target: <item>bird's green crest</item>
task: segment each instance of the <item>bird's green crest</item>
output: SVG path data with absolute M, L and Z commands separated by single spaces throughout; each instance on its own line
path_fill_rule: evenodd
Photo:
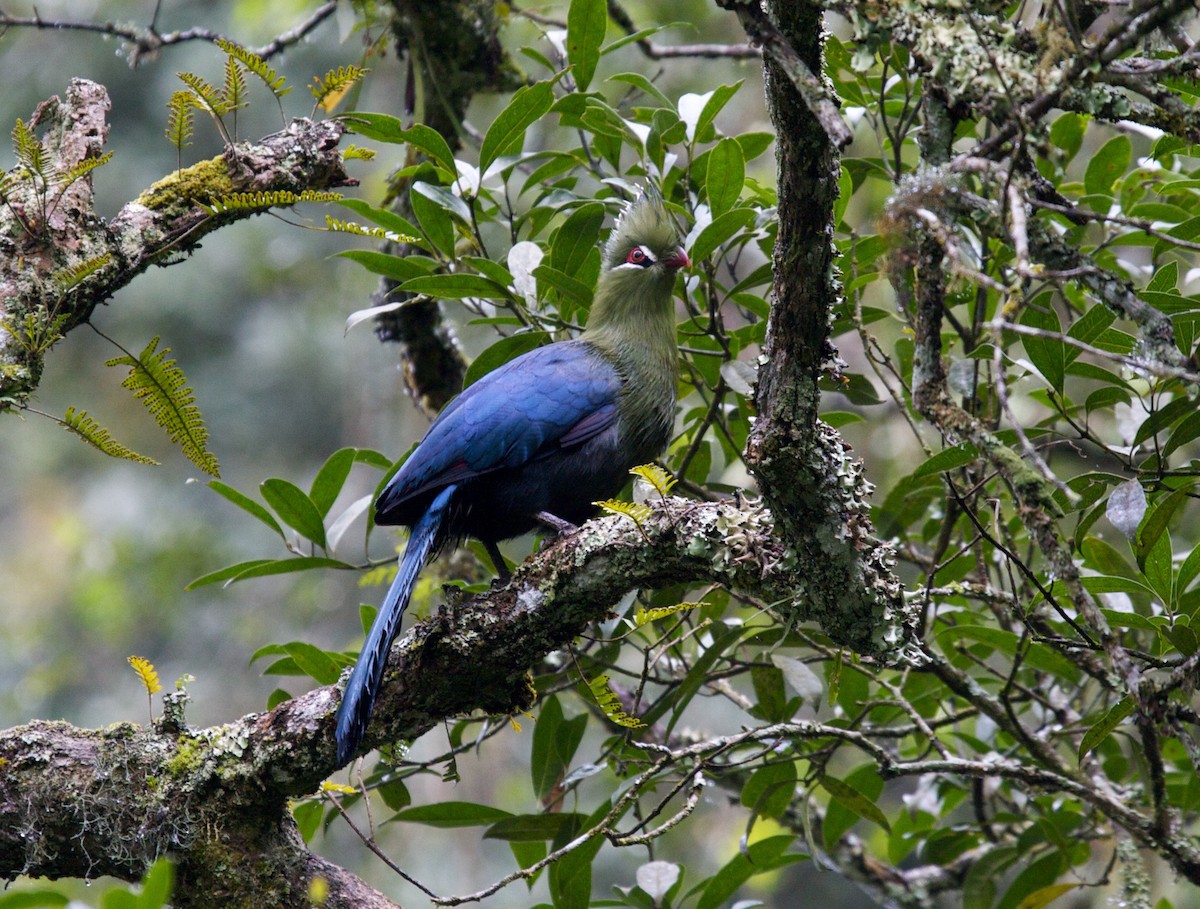
M 607 267 L 612 268 L 622 263 L 631 245 L 644 244 L 660 256 L 667 256 L 678 247 L 678 234 L 657 189 L 648 185 L 641 195 L 625 209 L 618 219 L 605 247 L 604 259 Z

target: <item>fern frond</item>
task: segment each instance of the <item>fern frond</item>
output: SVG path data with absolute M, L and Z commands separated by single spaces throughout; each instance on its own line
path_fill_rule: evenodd
M 286 86 L 286 79 L 275 71 L 259 56 L 243 47 L 224 39 L 217 39 L 216 44 L 226 53 L 237 60 L 250 72 L 262 81 L 277 99 L 291 91 L 291 87 Z
M 201 77 L 189 72 L 177 72 L 177 76 L 191 89 L 194 103 L 218 119 L 229 111 L 220 91 Z
M 11 191 L 20 181 L 21 175 L 14 171 L 4 173 L 0 173 L 0 201 L 4 201 Z
M 340 220 L 326 215 L 326 229 L 332 232 L 341 232 L 399 243 L 417 243 L 417 238 L 387 230 L 379 227 L 368 227 L 355 222 Z
M 81 439 L 109 456 L 149 465 L 158 465 L 157 461 L 133 451 L 112 439 L 107 430 L 100 426 L 83 411 L 76 412 L 73 407 L 68 407 L 61 424 L 64 428 L 80 437 Z
M 147 691 L 148 695 L 152 695 L 163 689 L 156 670 L 151 660 L 138 656 L 131 656 L 126 659 L 138 676 Z
M 69 318 L 68 314 L 63 313 L 51 319 L 45 307 L 39 307 L 34 310 L 25 313 L 19 322 L 15 321 L 10 317 L 0 321 L 0 326 L 9 336 L 11 340 L 27 353 L 37 356 L 45 352 L 62 338 L 63 330 Z
M 634 475 L 640 477 L 648 483 L 659 493 L 660 497 L 665 498 L 677 482 L 676 478 L 657 464 L 646 464 L 632 468 L 629 472 Z
M 222 97 L 230 110 L 234 110 L 248 106 L 248 100 L 246 99 L 247 89 L 243 68 L 231 54 L 226 60 Z
M 176 148 L 178 153 L 182 153 L 183 148 L 190 145 L 193 133 L 195 104 L 192 92 L 181 90 L 173 93 L 167 105 L 169 111 L 168 122 L 165 133 L 166 137 Z
M 305 190 L 299 193 L 288 191 L 265 191 L 230 194 L 211 201 L 209 204 L 196 203 L 211 216 L 232 211 L 260 211 L 275 207 L 288 206 L 303 202 L 335 202 L 345 198 L 341 193 L 310 190 Z
M 620 703 L 618 698 L 609 685 L 609 675 L 600 675 L 588 682 L 589 689 L 596 702 L 610 722 L 626 728 L 643 728 L 646 724 L 637 718 L 626 713 Z
M 12 131 L 12 138 L 15 157 L 21 166 L 32 175 L 36 175 L 44 180 L 46 167 L 45 153 L 41 143 L 32 129 L 22 120 L 18 118 Z
M 110 253 L 104 253 L 88 259 L 69 268 L 59 269 L 51 274 L 49 280 L 53 283 L 60 294 L 64 294 L 79 285 L 89 277 L 109 264 L 112 258 Z
M 85 159 L 77 163 L 68 169 L 57 174 L 55 182 L 59 184 L 65 189 L 69 187 L 74 183 L 90 174 L 93 170 L 106 164 L 112 159 L 113 152 L 109 151 L 98 157 Z
M 706 605 L 701 602 L 683 602 L 667 607 L 659 607 L 648 609 L 640 607 L 636 610 L 634 619 L 637 628 L 682 611 L 698 608 Z
M 648 543 L 649 539 L 643 527 L 643 522 L 650 517 L 652 511 L 649 506 L 612 499 L 599 501 L 593 503 L 607 513 L 622 516 L 630 519 Z
M 352 144 L 342 151 L 342 157 L 343 161 L 355 159 L 369 161 L 374 159 L 376 152 L 373 150 L 359 147 Z
M 107 366 L 126 365 L 131 370 L 122 384 L 144 403 L 156 421 L 167 433 L 172 442 L 178 445 L 186 457 L 202 470 L 213 476 L 219 476 L 218 460 L 207 448 L 208 431 L 201 413 L 195 404 L 193 390 L 187 386 L 187 378 L 173 359 L 168 359 L 169 347 L 156 352 L 159 337 L 154 337 L 137 357 L 128 354 L 105 361 Z
M 345 93 L 364 77 L 367 71 L 359 66 L 349 65 L 327 71 L 323 77 L 317 75 L 309 86 L 317 105 L 328 112 L 334 109 Z

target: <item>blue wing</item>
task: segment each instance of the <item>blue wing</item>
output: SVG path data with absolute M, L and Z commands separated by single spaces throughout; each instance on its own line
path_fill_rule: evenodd
M 552 344 L 526 353 L 476 381 L 443 410 L 417 448 L 389 482 L 375 503 L 377 523 L 406 523 L 403 504 L 432 490 L 500 469 L 519 467 L 557 451 L 583 443 L 609 428 L 616 421 L 621 379 L 613 366 L 588 342 L 572 341 Z

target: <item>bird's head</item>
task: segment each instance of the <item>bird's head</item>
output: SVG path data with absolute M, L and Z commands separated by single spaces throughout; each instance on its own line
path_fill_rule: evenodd
M 604 255 L 604 272 L 623 287 L 655 287 L 660 294 L 667 293 L 673 285 L 675 272 L 680 268 L 691 264 L 679 242 L 678 235 L 657 191 L 648 188 L 619 218 L 606 245 Z

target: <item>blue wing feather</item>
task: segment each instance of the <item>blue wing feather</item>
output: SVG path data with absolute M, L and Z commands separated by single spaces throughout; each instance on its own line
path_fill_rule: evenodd
M 552 344 L 526 353 L 476 381 L 444 409 L 421 442 L 383 490 L 376 503 L 377 520 L 421 493 L 500 469 L 520 467 L 556 450 L 584 443 L 615 423 L 621 382 L 615 368 L 588 342 L 575 341 Z

